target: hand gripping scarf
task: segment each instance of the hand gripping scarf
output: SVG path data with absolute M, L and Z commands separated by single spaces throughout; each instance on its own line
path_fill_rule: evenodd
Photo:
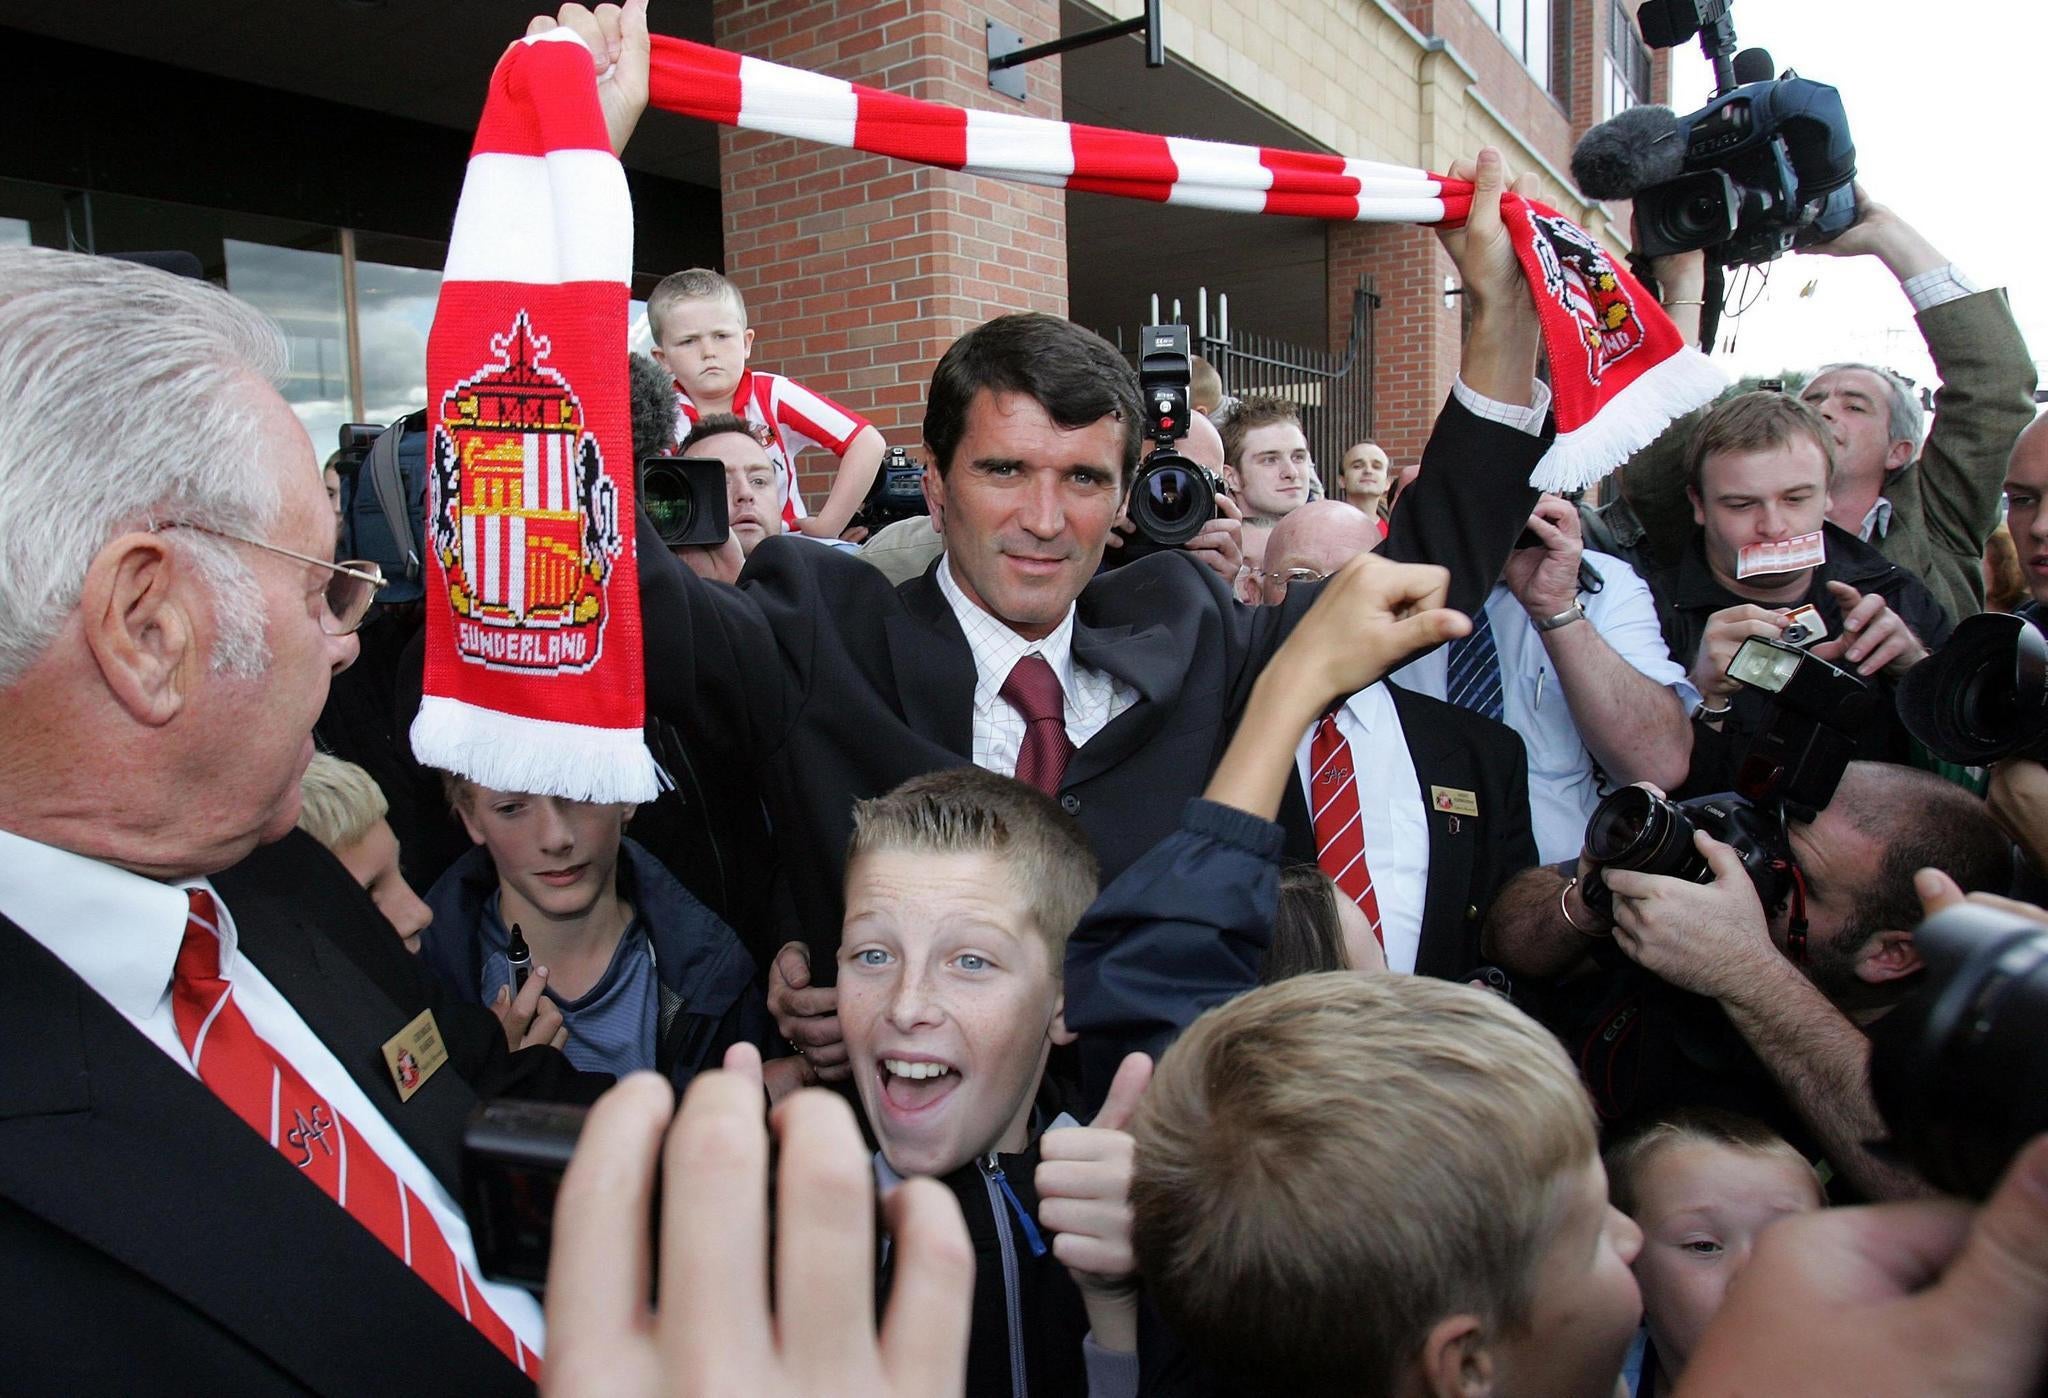
M 563 29 L 513 44 L 495 71 L 463 187 L 430 344 L 429 599 L 428 646 L 425 699 L 412 736 L 419 759 L 493 787 L 598 800 L 650 800 L 659 775 L 642 743 L 643 694 L 624 363 L 632 226 L 623 172 L 609 151 L 588 51 Z M 1142 134 L 922 101 L 676 39 L 653 36 L 650 106 L 694 117 L 997 178 L 1227 211 L 1459 227 L 1470 212 L 1472 185 L 1418 169 L 1352 158 Z M 1590 235 L 1546 204 L 1507 193 L 1501 211 L 1537 308 L 1550 370 L 1558 435 L 1531 480 L 1551 491 L 1585 488 L 1726 384 L 1721 371 L 1683 341 L 1654 298 Z

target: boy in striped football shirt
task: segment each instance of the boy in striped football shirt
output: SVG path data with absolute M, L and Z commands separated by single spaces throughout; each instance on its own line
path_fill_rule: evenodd
M 865 499 L 886 449 L 881 433 L 862 418 L 786 377 L 746 367 L 755 332 L 747 326 L 744 302 L 735 286 L 715 272 L 697 267 L 673 274 L 660 282 L 646 304 L 655 356 L 676 379 L 679 411 L 687 429 L 705 415 L 731 413 L 748 421 L 775 466 L 780 480 L 783 529 L 825 538 L 836 538 Z M 841 463 L 827 502 L 815 517 L 807 510 L 796 487 L 795 458 L 809 445 L 831 450 Z

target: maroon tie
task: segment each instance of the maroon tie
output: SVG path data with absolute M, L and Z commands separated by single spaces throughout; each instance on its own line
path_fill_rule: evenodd
M 188 889 L 189 917 L 172 984 L 173 1011 L 179 1035 L 203 1084 L 383 1243 L 528 1376 L 539 1379 L 541 1363 L 489 1305 L 459 1261 L 428 1208 L 324 1097 L 249 1024 L 219 968 L 220 941 L 213 897 L 205 889 Z
M 1038 653 L 1024 655 L 1014 666 L 999 693 L 1026 719 L 1027 729 L 1020 748 L 1015 777 L 1050 795 L 1057 795 L 1068 763 L 1075 749 L 1065 729 L 1063 690 L 1051 666 Z

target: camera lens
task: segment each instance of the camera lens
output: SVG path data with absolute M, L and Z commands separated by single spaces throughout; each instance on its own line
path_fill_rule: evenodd
M 1644 867 L 1670 838 L 1672 820 L 1678 814 L 1675 807 L 1641 787 L 1632 786 L 1616 791 L 1602 801 L 1589 821 L 1586 839 L 1587 855 L 1597 863 L 1631 869 Z
M 686 476 L 675 467 L 657 462 L 646 467 L 641 484 L 641 498 L 650 519 L 664 543 L 671 544 L 690 535 L 697 513 L 695 494 Z
M 1943 1190 L 1985 1198 L 2022 1144 L 2048 1128 L 2048 1039 L 2039 1029 L 2048 1013 L 2048 930 L 2028 919 L 1964 903 L 1925 921 L 1914 933 L 1914 945 L 1927 962 L 1926 983 L 1872 1028 L 1872 1092 L 1897 1148 L 1931 1182 Z
M 2048 641 L 2032 626 L 2016 616 L 1984 613 L 1964 620 L 1939 651 L 1912 668 L 1898 685 L 1898 713 L 1908 731 L 1938 757 L 1951 762 L 1980 766 L 2015 754 L 2038 755 L 2048 744 Z
M 1176 548 L 1185 545 L 1213 519 L 1215 512 L 1215 495 L 1206 473 L 1198 466 L 1173 453 L 1162 451 L 1148 459 L 1134 482 L 1130 513 L 1134 522 L 1148 539 L 1163 547 Z

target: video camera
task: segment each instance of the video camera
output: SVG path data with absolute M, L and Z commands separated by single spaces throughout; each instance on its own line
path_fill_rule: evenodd
M 2021 616 L 1984 612 L 1960 622 L 1943 647 L 1911 668 L 1898 685 L 1897 708 L 1905 728 L 1939 759 L 1979 767 L 2013 756 L 2048 761 L 2048 637 Z
M 1590 129 L 1573 153 L 1572 172 L 1585 194 L 1598 199 L 1634 199 L 1638 255 L 1646 259 L 1705 248 L 1722 267 L 1766 263 L 1790 250 L 1828 241 L 1854 224 L 1856 157 L 1840 95 L 1834 87 L 1790 74 L 1774 78 L 1772 57 L 1760 48 L 1736 53 L 1730 0 L 1649 0 L 1636 11 L 1645 44 L 1671 49 L 1697 34 L 1716 75 L 1716 94 L 1703 108 L 1682 117 L 1661 106 L 1638 106 Z
M 714 546 L 723 543 L 730 531 L 724 463 L 716 459 L 652 455 L 640 459 L 637 494 L 665 547 Z
M 1875 1101 L 1890 1133 L 1889 1147 L 1938 1188 L 1979 1199 L 1987 1196 L 2022 1145 L 2048 1128 L 2048 1038 L 2039 1027 L 2048 1020 L 2048 928 L 2016 915 L 1964 902 L 1929 918 L 1914 933 L 1914 946 L 1928 965 L 1922 985 L 1872 1028 L 1871 1084 Z
M 1877 694 L 1865 680 L 1795 646 L 1760 637 L 1743 641 L 1725 672 L 1742 684 L 1771 696 L 1767 714 L 1737 766 L 1736 790 L 1675 803 L 1640 787 L 1625 787 L 1604 798 L 1589 819 L 1584 850 L 1594 867 L 1581 892 L 1588 905 L 1605 914 L 1612 900 L 1600 871 L 1617 867 L 1708 884 L 1713 874 L 1692 841 L 1697 828 L 1734 848 L 1767 910 L 1773 912 L 1801 889 L 1789 839 L 1790 820 L 1811 821 L 1833 796 L 1855 750 L 1857 734 L 1873 710 Z M 1803 894 L 1794 905 L 1793 949 L 1803 955 Z
M 332 459 L 332 464 L 344 481 L 352 480 L 359 470 L 376 440 L 386 429 L 384 425 L 373 423 L 344 423 L 339 428 L 337 453 Z
M 1207 469 L 1177 452 L 1172 444 L 1188 432 L 1191 412 L 1188 395 L 1192 372 L 1189 331 L 1185 325 L 1148 326 L 1141 331 L 1139 374 L 1145 436 L 1153 445 L 1136 474 L 1130 495 L 1129 516 L 1138 533 L 1121 548 L 1107 551 L 1108 565 L 1113 566 L 1163 550 L 1182 548 L 1213 520 L 1223 483 Z
M 903 447 L 895 446 L 887 449 L 867 496 L 852 520 L 872 532 L 904 519 L 929 514 L 929 508 L 921 486 L 926 467 Z

